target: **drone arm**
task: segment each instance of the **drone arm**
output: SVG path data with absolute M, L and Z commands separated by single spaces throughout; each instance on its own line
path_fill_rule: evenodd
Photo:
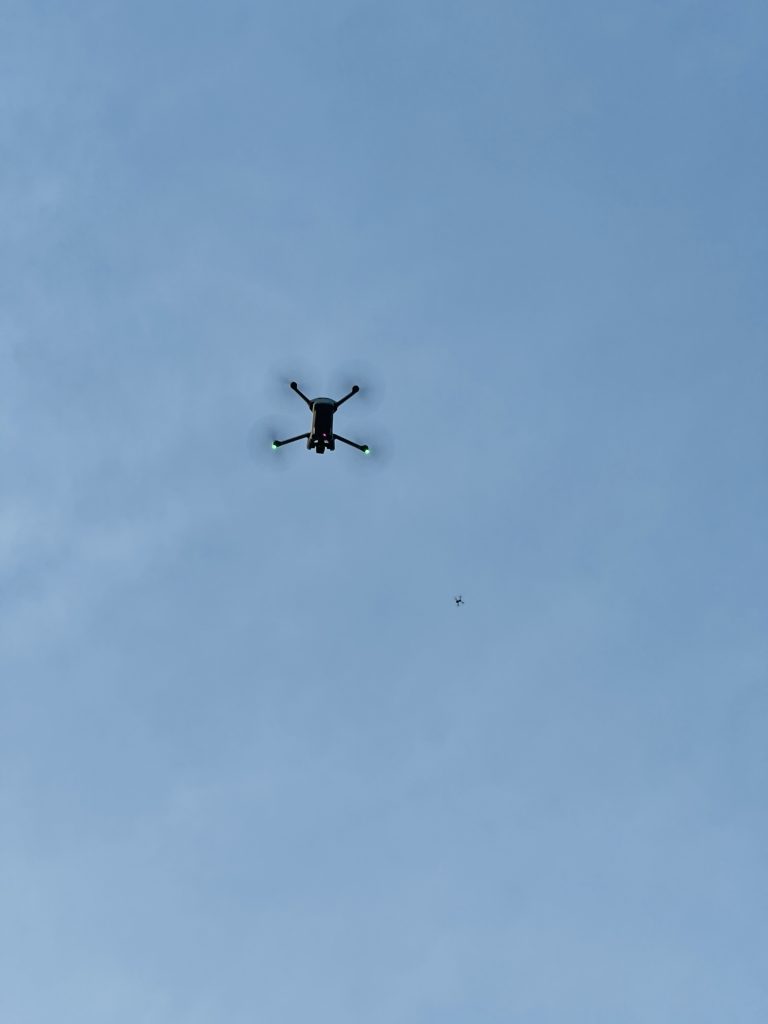
M 354 385 L 351 389 L 349 393 L 335 403 L 336 407 L 337 408 L 346 401 L 353 396 L 358 393 L 360 389 L 358 385 Z
M 301 391 L 298 386 L 297 382 L 293 381 L 290 384 L 291 389 L 305 402 L 310 409 L 312 408 L 312 403 L 310 399 L 305 395 Z
M 367 445 L 359 444 L 352 441 L 337 434 L 333 435 L 334 440 L 344 443 L 366 454 L 368 454 L 370 450 Z
M 299 440 L 306 439 L 310 436 L 308 432 L 288 439 L 282 440 L 274 440 L 272 443 L 272 447 L 276 449 L 280 447 L 294 442 Z

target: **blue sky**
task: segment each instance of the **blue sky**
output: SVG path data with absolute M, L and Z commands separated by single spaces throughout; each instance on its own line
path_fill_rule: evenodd
M 761 3 L 376 2 L 4 3 L 0 19 L 0 1017 L 16 1024 L 205 1024 L 216 1022 L 423 1024 L 762 1024 L 768 1016 L 768 856 L 767 403 L 765 50 L 768 13 Z M 260 456 L 251 443 L 268 421 L 293 434 L 305 428 L 302 405 L 278 382 L 296 376 L 308 392 L 337 394 L 361 370 L 380 400 L 344 406 L 338 429 L 387 452 L 380 466 L 347 448 L 318 460 L 299 446 Z

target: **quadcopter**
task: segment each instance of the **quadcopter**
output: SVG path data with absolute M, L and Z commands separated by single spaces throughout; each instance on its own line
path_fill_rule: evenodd
M 306 438 L 308 450 L 314 449 L 317 454 L 324 454 L 326 450 L 335 451 L 335 441 L 339 441 L 360 451 L 366 455 L 370 455 L 370 448 L 366 445 L 357 443 L 333 432 L 333 417 L 338 408 L 350 398 L 358 393 L 360 389 L 358 385 L 354 385 L 348 394 L 337 401 L 327 397 L 309 398 L 301 392 L 296 381 L 291 381 L 290 387 L 307 405 L 312 413 L 312 425 L 310 431 L 284 440 L 274 440 L 271 447 L 275 450 L 285 445 Z
M 462 595 L 457 595 L 459 596 L 454 597 L 454 601 L 457 607 L 462 605 L 465 603 L 463 599 Z

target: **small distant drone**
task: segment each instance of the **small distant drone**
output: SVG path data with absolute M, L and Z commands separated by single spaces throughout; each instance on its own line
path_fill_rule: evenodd
M 339 441 L 360 451 L 366 455 L 370 455 L 370 448 L 364 444 L 359 444 L 333 432 L 333 417 L 338 408 L 351 397 L 358 393 L 360 389 L 358 385 L 354 385 L 349 393 L 337 401 L 327 397 L 309 398 L 301 392 L 296 382 L 292 381 L 289 386 L 307 405 L 312 412 L 312 426 L 309 432 L 283 440 L 274 440 L 271 447 L 276 450 L 284 445 L 306 438 L 308 450 L 314 449 L 317 454 L 324 454 L 326 450 L 335 451 L 335 441 Z
M 463 599 L 462 595 L 459 595 L 454 597 L 454 601 L 457 607 L 462 605 L 465 603 Z

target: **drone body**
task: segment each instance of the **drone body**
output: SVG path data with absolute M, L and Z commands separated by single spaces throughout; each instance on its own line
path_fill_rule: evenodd
M 312 411 L 312 426 L 309 432 L 283 440 L 274 440 L 272 444 L 273 450 L 298 440 L 307 439 L 307 449 L 314 450 L 318 454 L 324 454 L 326 450 L 335 451 L 335 441 L 340 441 L 366 454 L 370 453 L 369 447 L 349 440 L 335 433 L 333 427 L 334 414 L 341 405 L 360 390 L 358 385 L 354 385 L 349 393 L 337 401 L 327 397 L 309 398 L 300 391 L 297 383 L 293 381 L 290 386 Z

